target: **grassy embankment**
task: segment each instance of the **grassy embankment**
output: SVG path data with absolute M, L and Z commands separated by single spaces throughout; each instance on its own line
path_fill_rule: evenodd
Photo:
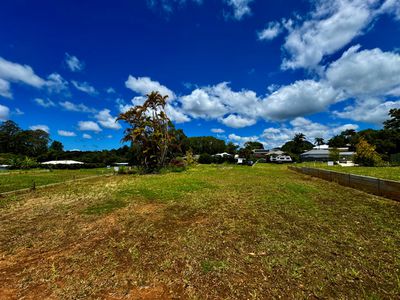
M 21 189 L 27 188 L 31 188 L 34 181 L 36 186 L 36 187 L 48 184 L 56 183 L 74 179 L 76 179 L 93 176 L 100 175 L 108 173 L 112 173 L 112 170 L 108 170 L 105 168 L 100 169 L 92 169 L 70 170 L 56 170 L 50 171 L 45 169 L 25 170 L 20 170 L 4 171 L 0 172 L 0 193 Z
M 367 176 L 380 178 L 384 179 L 400 181 L 400 166 L 392 167 L 342 167 L 337 165 L 333 166 L 327 166 L 327 163 L 317 163 L 310 162 L 306 163 L 297 164 L 296 166 L 301 167 L 303 166 L 308 167 L 312 167 L 321 168 L 333 171 Z
M 33 193 L 0 198 L 0 299 L 15 297 L 77 299 L 97 298 L 116 299 L 217 299 L 316 298 L 362 298 L 367 299 L 396 298 L 400 297 L 400 203 L 388 200 L 289 171 L 285 166 L 259 164 L 254 167 L 224 166 L 199 166 L 186 172 L 160 175 L 103 177 L 39 190 Z

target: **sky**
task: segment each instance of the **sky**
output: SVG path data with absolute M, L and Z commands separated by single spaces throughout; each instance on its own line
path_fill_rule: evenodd
M 86 0 L 79 1 L 61 0 L 3 0 L 0 11 L 0 120 L 13 120 L 25 129 L 42 129 L 48 131 L 52 139 L 61 141 L 67 150 L 100 150 L 120 147 L 125 125 L 114 121 L 118 114 L 144 102 L 145 95 L 155 90 L 169 96 L 166 110 L 178 129 L 182 128 L 188 137 L 210 135 L 241 145 L 247 141 L 261 141 L 267 149 L 280 146 L 301 131 L 311 142 L 317 137 L 328 139 L 346 129 L 380 129 L 391 108 L 400 108 L 400 0 L 286 0 L 276 1 L 254 0 Z

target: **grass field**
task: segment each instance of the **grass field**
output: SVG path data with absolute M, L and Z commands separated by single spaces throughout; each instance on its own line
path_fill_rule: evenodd
M 295 165 L 299 167 L 303 166 L 321 168 L 325 169 L 344 173 L 348 173 L 367 176 L 380 178 L 385 179 L 400 181 L 400 166 L 392 167 L 342 167 L 337 165 L 333 166 L 327 166 L 327 163 L 302 163 Z
M 103 177 L 44 189 L 28 194 L 2 198 L 0 212 L 0 299 L 208 299 L 269 299 L 273 298 L 390 299 L 400 298 L 400 203 L 367 194 L 287 170 L 286 166 L 258 164 L 254 167 L 224 166 L 198 166 L 186 172 L 160 175 Z
M 104 174 L 112 172 L 112 170 L 108 170 L 105 168 L 100 169 L 92 169 L 70 170 L 54 170 L 50 172 L 49 170 L 38 169 L 32 170 L 16 170 L 5 172 L 0 172 L 0 193 L 21 189 L 27 188 L 31 188 L 34 181 L 37 187 L 38 186 L 60 182 L 75 179 Z

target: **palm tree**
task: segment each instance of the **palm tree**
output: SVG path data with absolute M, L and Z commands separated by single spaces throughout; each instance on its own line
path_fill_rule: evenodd
M 302 133 L 299 133 L 295 134 L 295 135 L 293 139 L 293 142 L 298 145 L 305 141 L 305 135 Z
M 316 139 L 315 137 L 315 141 L 314 139 L 316 145 L 318 146 L 326 144 L 325 143 L 325 142 L 323 138 L 319 137 L 317 137 Z

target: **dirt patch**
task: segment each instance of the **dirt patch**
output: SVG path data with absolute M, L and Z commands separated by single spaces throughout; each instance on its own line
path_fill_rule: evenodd
M 109 295 L 105 296 L 105 299 L 110 300 L 168 300 L 172 299 L 168 293 L 165 287 L 161 286 L 157 286 L 153 287 L 149 286 L 145 286 L 147 287 L 135 288 L 131 289 L 127 294 L 123 296 Z

